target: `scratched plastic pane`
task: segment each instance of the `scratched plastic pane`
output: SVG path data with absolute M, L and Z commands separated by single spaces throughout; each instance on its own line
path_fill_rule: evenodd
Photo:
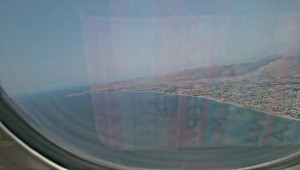
M 115 93 L 111 92 L 93 96 L 94 110 L 96 120 L 98 133 L 103 143 L 112 148 L 123 150 L 164 149 L 193 148 L 213 147 L 256 146 L 276 146 L 295 145 L 300 143 L 300 137 L 298 133 L 300 126 L 299 122 L 295 120 L 286 119 L 272 115 L 219 102 L 203 98 L 195 97 L 172 95 L 167 95 L 160 93 L 134 92 Z
M 3 0 L 0 4 L 0 45 L 0 85 L 24 112 L 21 116 L 49 140 L 66 150 L 94 163 L 103 164 L 110 163 L 129 167 L 167 169 L 228 169 L 252 166 L 276 160 L 300 151 L 300 83 L 300 43 L 300 3 L 296 1 L 257 1 L 241 2 L 232 0 L 222 1 L 158 1 L 71 1 L 27 2 L 17 3 L 13 1 Z

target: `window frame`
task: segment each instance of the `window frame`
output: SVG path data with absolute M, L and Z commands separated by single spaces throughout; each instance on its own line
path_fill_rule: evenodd
M 20 115 L 24 115 L 23 111 L 20 108 L 5 92 L 0 85 L 0 122 L 19 139 L 31 148 L 45 157 L 50 160 L 62 167 L 70 169 L 134 169 L 126 166 L 116 164 L 103 160 L 107 165 L 103 165 L 84 159 L 77 155 L 66 150 L 54 143 L 49 140 L 31 125 L 27 122 L 30 120 L 26 120 Z M 290 155 L 268 162 L 260 164 L 247 167 L 239 168 L 242 169 L 258 169 L 262 168 L 271 169 L 275 168 L 278 169 L 291 167 L 300 166 L 300 150 Z

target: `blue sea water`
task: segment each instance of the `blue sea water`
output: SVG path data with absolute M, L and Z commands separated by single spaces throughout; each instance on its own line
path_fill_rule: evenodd
M 92 158 L 96 162 L 107 161 L 128 166 L 155 168 L 164 168 L 181 169 L 184 165 L 187 169 L 210 168 L 236 168 L 254 165 L 273 160 L 293 153 L 300 150 L 300 135 L 296 132 L 300 131 L 300 122 L 295 120 L 287 119 L 249 109 L 198 97 L 174 95 L 150 92 L 116 92 L 89 94 L 78 96 L 68 97 L 67 94 L 75 92 L 80 89 L 71 89 L 44 93 L 28 96 L 23 96 L 15 99 L 24 112 L 24 116 L 32 119 L 31 124 L 34 124 L 45 137 L 66 149 L 86 159 Z

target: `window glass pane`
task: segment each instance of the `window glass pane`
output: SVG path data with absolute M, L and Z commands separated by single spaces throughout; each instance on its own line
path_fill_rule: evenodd
M 157 1 L 38 1 L 22 2 L 3 0 L 0 3 L 0 70 L 1 86 L 24 112 L 21 116 L 48 139 L 63 148 L 89 161 L 106 165 L 110 163 L 131 167 L 168 169 L 239 168 L 256 165 L 271 161 L 299 152 L 300 136 L 300 94 L 299 90 L 300 74 L 299 40 L 300 28 L 300 3 L 296 1 L 255 1 L 244 2 L 231 0 L 223 1 Z

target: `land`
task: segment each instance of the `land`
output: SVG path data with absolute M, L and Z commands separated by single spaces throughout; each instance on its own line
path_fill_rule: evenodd
M 131 80 L 116 82 L 100 86 L 78 93 L 68 95 L 70 96 L 83 95 L 89 93 L 97 93 L 113 91 L 153 91 L 174 94 L 178 94 L 194 96 L 199 96 L 233 104 L 243 107 L 247 107 L 264 112 L 300 120 L 300 56 L 290 56 L 288 57 L 279 57 L 267 58 L 249 63 L 243 63 L 220 66 L 214 66 L 203 68 L 190 69 L 175 73 L 149 77 L 144 77 Z

